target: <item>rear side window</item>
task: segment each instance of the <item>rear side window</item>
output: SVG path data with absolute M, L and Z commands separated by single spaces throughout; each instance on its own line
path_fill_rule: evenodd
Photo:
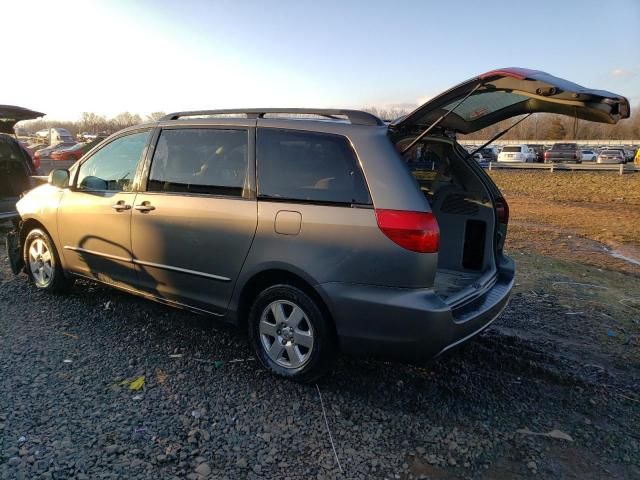
M 371 200 L 360 168 L 354 152 L 346 138 L 338 135 L 263 128 L 258 130 L 257 141 L 257 157 L 258 195 L 264 198 L 342 204 L 370 204 Z
M 168 129 L 161 132 L 153 157 L 147 189 L 149 191 L 241 196 L 247 173 L 247 160 L 248 134 L 246 130 L 203 129 Z

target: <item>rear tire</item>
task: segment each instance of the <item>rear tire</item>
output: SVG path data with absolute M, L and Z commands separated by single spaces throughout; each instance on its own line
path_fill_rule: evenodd
M 332 325 L 316 301 L 301 289 L 287 284 L 278 284 L 265 289 L 256 297 L 250 310 L 248 320 L 249 336 L 257 356 L 264 367 L 273 374 L 302 383 L 313 383 L 328 372 L 335 357 L 336 345 Z
M 28 275 L 35 287 L 41 290 L 56 293 L 67 292 L 74 283 L 73 279 L 69 279 L 65 277 L 57 251 L 53 242 L 49 236 L 44 230 L 36 228 L 31 230 L 27 235 L 24 242 L 24 258 L 25 268 Z

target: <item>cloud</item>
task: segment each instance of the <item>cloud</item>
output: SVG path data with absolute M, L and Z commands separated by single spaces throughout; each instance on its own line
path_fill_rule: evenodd
M 636 74 L 633 70 L 624 68 L 616 68 L 612 70 L 611 69 L 610 74 L 611 76 L 617 78 L 631 78 L 635 76 Z

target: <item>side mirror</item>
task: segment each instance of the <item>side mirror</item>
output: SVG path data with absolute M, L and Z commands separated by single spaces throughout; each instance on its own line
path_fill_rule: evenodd
M 65 188 L 69 186 L 70 174 L 68 170 L 64 169 L 55 169 L 50 172 L 48 180 L 49 184 L 59 188 Z

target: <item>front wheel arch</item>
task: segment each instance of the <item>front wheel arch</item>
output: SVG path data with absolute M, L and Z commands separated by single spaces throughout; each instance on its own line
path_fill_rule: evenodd
M 24 253 L 24 243 L 27 236 L 32 229 L 41 229 L 48 235 L 57 251 L 64 273 L 66 278 L 71 278 L 67 271 L 63 253 L 50 231 L 46 228 L 42 222 L 34 218 L 30 218 L 21 222 L 20 233 L 20 239 L 21 253 Z
M 32 223 L 24 231 L 24 239 L 22 247 L 22 254 L 26 272 L 30 279 L 38 289 L 53 293 L 66 293 L 72 286 L 74 282 L 73 278 L 68 276 L 61 261 L 57 246 L 46 229 L 38 226 Z M 37 241 L 43 242 L 42 247 L 47 249 L 50 260 L 44 260 L 44 262 L 50 262 L 48 277 L 48 281 L 44 284 L 38 283 L 37 278 L 29 259 L 31 243 Z M 43 275 L 43 268 L 41 262 L 40 271 L 40 275 Z M 43 258 L 46 254 L 41 251 L 40 257 Z

